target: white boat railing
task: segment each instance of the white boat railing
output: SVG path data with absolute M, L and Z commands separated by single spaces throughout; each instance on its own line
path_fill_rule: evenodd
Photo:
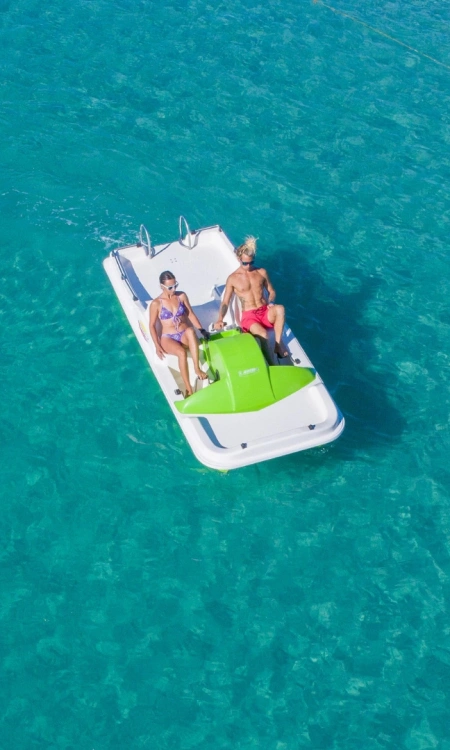
M 179 243 L 185 247 L 187 246 L 183 240 L 183 223 L 186 230 L 185 238 L 188 242 L 187 248 L 192 249 L 192 235 L 187 221 L 184 216 L 180 216 L 179 219 Z
M 202 232 L 213 229 L 218 229 L 218 231 L 222 233 L 223 231 L 222 227 L 217 224 L 205 227 L 195 230 L 191 230 L 185 217 L 181 215 L 179 218 L 179 243 L 183 246 L 191 250 L 196 246 L 199 237 Z M 185 230 L 185 235 L 183 239 L 183 226 Z
M 141 223 L 139 231 L 139 244 L 144 247 L 145 254 L 151 258 L 155 255 L 155 250 L 152 246 L 150 236 L 145 226 Z
M 123 266 L 118 249 L 112 251 L 111 255 L 115 258 L 117 264 L 121 275 L 121 278 L 125 283 L 132 295 L 133 301 L 138 301 L 139 298 Z

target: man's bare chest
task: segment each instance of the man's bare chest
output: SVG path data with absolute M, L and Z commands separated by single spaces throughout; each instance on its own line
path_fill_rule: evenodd
M 256 272 L 254 272 L 250 275 L 240 276 L 234 279 L 234 283 L 233 285 L 236 292 L 241 295 L 251 293 L 260 294 L 264 285 L 264 280 L 262 276 Z

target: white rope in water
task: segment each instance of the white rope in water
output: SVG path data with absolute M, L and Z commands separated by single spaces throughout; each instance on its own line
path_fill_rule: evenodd
M 427 59 L 438 65 L 450 70 L 450 66 L 435 58 L 409 45 L 394 37 L 343 11 L 337 9 L 332 6 L 325 3 L 320 0 L 313 0 L 313 3 L 321 5 L 334 13 L 347 18 L 367 28 L 373 32 L 396 43 L 417 54 L 422 57 Z

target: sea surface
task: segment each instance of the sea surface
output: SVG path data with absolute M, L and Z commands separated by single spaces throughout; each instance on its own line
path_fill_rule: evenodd
M 450 8 L 441 0 L 328 5 L 301 0 L 174 1 L 154 4 L 147 0 L 0 0 L 1 430 L 0 749 L 13 750 L 450 750 L 450 347 Z M 259 261 L 268 269 L 290 323 L 345 415 L 346 432 L 332 445 L 224 474 L 203 467 L 193 456 L 157 386 L 103 270 L 101 262 L 113 247 L 134 242 L 142 221 L 156 243 L 177 238 L 180 213 L 195 227 L 220 223 L 237 245 L 249 232 L 259 238 Z

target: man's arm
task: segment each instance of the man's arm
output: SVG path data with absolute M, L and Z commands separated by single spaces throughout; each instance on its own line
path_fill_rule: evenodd
M 260 274 L 264 277 L 264 285 L 268 292 L 268 304 L 272 304 L 275 302 L 276 294 L 275 290 L 271 282 L 268 274 L 265 269 L 259 269 Z
M 221 304 L 219 315 L 217 320 L 215 324 L 214 323 L 214 328 L 222 328 L 224 324 L 223 320 L 228 310 L 229 303 L 231 299 L 234 289 L 231 279 L 229 276 L 226 283 L 225 292 Z

